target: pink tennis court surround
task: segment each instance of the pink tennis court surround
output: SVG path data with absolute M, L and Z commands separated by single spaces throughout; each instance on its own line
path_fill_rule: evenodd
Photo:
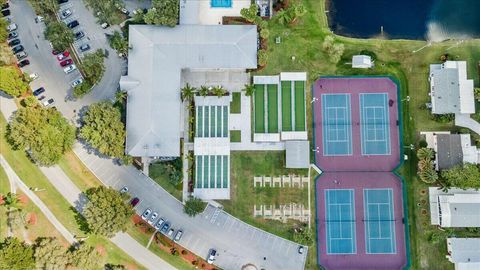
M 316 181 L 317 234 L 317 254 L 320 265 L 328 270 L 368 270 L 372 269 L 399 270 L 408 265 L 407 254 L 405 216 L 403 197 L 402 180 L 392 172 L 400 163 L 401 153 L 398 85 L 388 77 L 325 77 L 316 81 L 313 90 L 314 137 L 315 149 L 315 164 L 324 171 Z

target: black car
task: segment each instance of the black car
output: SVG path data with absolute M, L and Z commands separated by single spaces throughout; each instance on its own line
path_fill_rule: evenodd
M 9 16 L 11 13 L 9 9 L 4 9 L 6 10 L 2 10 L 1 12 L 3 16 Z
M 1 6 L 1 9 L 6 9 L 10 7 L 8 2 L 7 2 Z
M 78 31 L 80 32 L 75 33 L 75 39 L 78 40 L 84 37 L 85 35 L 83 31 Z
M 18 37 L 18 33 L 15 31 L 11 31 L 13 32 L 9 32 L 8 37 L 8 39 L 12 39 Z
M 39 88 L 33 92 L 33 95 L 36 96 L 40 95 L 41 93 L 45 92 L 45 91 L 44 87 L 41 87 Z
M 20 61 L 18 64 L 19 67 L 23 67 L 29 65 L 30 63 L 28 59 L 27 59 Z
M 72 21 L 67 24 L 68 27 L 72 29 L 78 26 L 79 26 L 79 22 L 76 20 Z
M 60 4 L 66 3 L 70 0 L 58 0 L 59 5 Z
M 18 45 L 18 46 L 12 48 L 12 50 L 14 54 L 18 53 L 22 51 L 24 51 L 24 47 L 22 45 Z
M 89 44 L 84 44 L 82 45 L 81 45 L 79 49 L 83 52 L 88 51 L 90 48 Z
M 21 43 L 19 39 L 16 39 L 12 40 L 7 44 L 12 47 L 13 46 L 19 45 Z

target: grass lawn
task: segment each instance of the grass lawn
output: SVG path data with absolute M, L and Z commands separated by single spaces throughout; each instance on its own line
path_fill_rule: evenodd
M 235 114 L 240 114 L 241 112 L 241 93 L 239 92 L 233 92 L 232 95 L 232 101 L 230 104 L 230 113 Z
M 264 113 L 265 115 L 264 106 L 265 102 L 264 97 L 264 85 L 255 84 L 254 100 L 254 104 L 255 108 L 254 107 L 255 123 L 255 133 L 264 133 L 265 131 L 265 118 Z
M 0 194 L 6 194 L 11 191 L 10 190 L 10 185 L 6 174 L 3 168 L 3 167 L 0 166 Z M 7 235 L 7 221 L 5 217 L 6 217 L 6 210 L 4 207 L 0 207 L 0 240 L 6 237 Z
M 291 90 L 291 82 L 289 81 L 282 81 L 281 84 L 282 106 L 282 131 L 292 131 L 292 118 L 291 113 L 292 115 Z
M 241 142 L 241 130 L 231 130 L 230 133 L 230 142 Z
M 306 115 L 305 108 L 305 82 L 301 81 L 296 81 L 294 82 L 295 100 L 295 131 L 305 131 L 305 113 Z
M 96 177 L 93 173 L 90 172 L 72 151 L 68 151 L 60 160 L 58 165 L 72 181 L 78 187 L 82 190 L 86 190 L 90 188 L 95 187 L 102 185 L 102 184 Z
M 269 84 L 267 87 L 268 109 L 268 133 L 278 133 L 278 86 L 276 85 Z
M 169 176 L 163 164 L 164 163 L 153 163 L 150 165 L 149 172 L 149 176 L 157 183 L 161 186 L 168 192 L 181 201 L 182 199 L 182 187 L 183 183 L 181 182 L 177 185 L 176 186 L 172 184 L 169 180 Z

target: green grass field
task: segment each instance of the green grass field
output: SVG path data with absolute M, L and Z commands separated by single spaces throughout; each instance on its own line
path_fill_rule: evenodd
M 239 92 L 233 92 L 232 95 L 232 101 L 230 105 L 230 113 L 234 114 L 238 114 L 241 113 L 241 93 Z
M 241 142 L 241 130 L 231 130 L 230 133 L 230 142 Z
M 268 111 L 268 133 L 278 133 L 278 86 L 276 85 L 270 85 L 267 85 Z
M 265 115 L 264 108 L 265 99 L 264 96 L 264 85 L 255 85 L 254 101 L 255 111 L 254 110 L 255 115 L 254 120 L 255 118 L 255 133 L 265 133 L 265 118 L 264 113 Z
M 292 100 L 291 93 L 291 82 L 289 81 L 282 81 L 281 84 L 282 109 L 282 131 L 292 131 L 292 119 L 291 115 L 292 113 L 291 98 Z
M 294 88 L 295 96 L 295 131 L 305 131 L 305 82 L 301 81 L 295 81 L 294 84 L 295 90 Z
M 0 240 L 6 237 L 7 235 L 7 225 L 6 212 L 6 208 L 4 207 L 0 207 Z M 0 167 L 0 194 L 6 194 L 11 191 L 10 190 L 10 185 L 5 172 L 1 166 Z

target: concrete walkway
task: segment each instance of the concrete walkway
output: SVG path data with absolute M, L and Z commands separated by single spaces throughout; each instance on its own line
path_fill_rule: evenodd
M 15 186 L 19 187 L 42 212 L 45 216 L 56 229 L 68 242 L 72 244 L 76 242 L 74 236 L 63 226 L 49 209 L 34 192 L 30 190 L 26 184 L 21 180 L 13 170 L 8 163 L 0 153 L 0 164 L 4 169 L 11 184 L 11 186 Z
M 455 125 L 458 126 L 468 128 L 475 132 L 475 133 L 480 134 L 480 123 L 471 118 L 470 114 L 455 114 Z

